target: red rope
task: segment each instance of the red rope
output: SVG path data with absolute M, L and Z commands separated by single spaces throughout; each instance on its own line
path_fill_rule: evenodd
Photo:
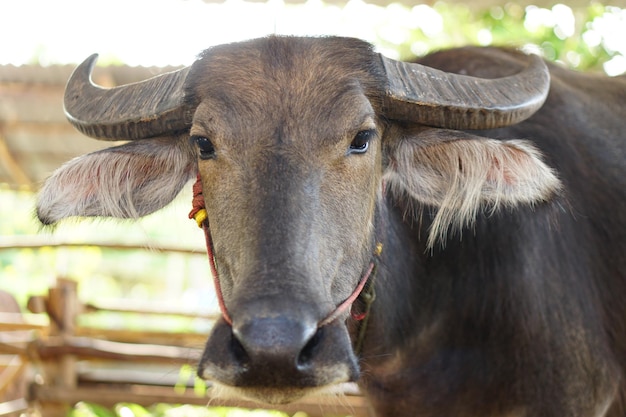
M 204 198 L 202 192 L 202 186 L 199 173 L 193 187 L 192 209 L 189 214 L 190 219 L 195 219 L 198 224 L 203 230 L 205 235 L 205 239 L 210 266 L 219 306 L 222 316 L 226 323 L 232 326 L 232 320 L 226 307 L 217 270 L 214 256 L 213 245 L 209 227 L 208 218 L 206 211 Z
M 208 257 L 219 306 L 222 316 L 227 324 L 232 325 L 232 320 L 226 307 L 217 270 L 214 256 L 213 245 L 205 205 L 205 201 L 202 192 L 202 185 L 199 173 L 193 187 L 192 209 L 189 214 L 189 219 L 195 219 L 198 224 L 204 231 Z M 350 296 L 342 302 L 325 318 L 318 323 L 318 327 L 320 328 L 331 323 L 337 319 L 347 310 L 352 307 L 352 305 L 361 294 L 365 286 L 376 267 L 376 263 L 372 261 L 367 270 Z M 360 314 L 352 314 L 353 318 L 358 321 L 363 320 L 369 312 L 367 310 Z M 378 243 L 374 255 L 376 257 L 380 256 L 382 249 L 382 244 Z
M 195 182 L 192 189 L 193 193 L 192 202 L 192 209 L 189 214 L 189 219 L 196 219 L 196 218 L 201 210 L 206 210 L 205 205 L 202 189 L 202 185 L 199 173 Z
M 335 321 L 337 318 L 349 308 L 351 307 L 361 293 L 371 274 L 374 269 L 375 263 L 371 262 L 368 269 L 359 282 L 352 294 L 341 303 L 324 319 L 318 323 L 318 328 L 320 328 Z M 360 321 L 366 316 L 357 315 L 353 315 L 354 319 Z

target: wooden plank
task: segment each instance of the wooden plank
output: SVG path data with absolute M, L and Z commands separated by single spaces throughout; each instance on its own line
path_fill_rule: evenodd
M 170 332 L 148 331 L 138 331 L 119 329 L 108 329 L 96 328 L 78 327 L 76 331 L 76 336 L 105 339 L 119 342 L 134 343 L 144 343 L 180 346 L 204 346 L 209 335 L 205 333 L 190 333 Z
M 87 365 L 82 363 L 77 376 L 80 385 L 108 384 L 127 385 L 165 386 L 170 387 L 181 383 L 180 370 L 180 365 L 170 365 L 146 366 L 144 363 L 145 369 L 138 369 L 130 366 L 118 367 L 113 363 L 107 363 L 113 368 L 95 368 L 92 361 Z M 184 383 L 188 387 L 193 387 L 194 380 L 191 378 Z
M 201 349 L 145 344 L 132 344 L 80 337 L 67 337 L 62 339 L 58 338 L 51 338 L 46 341 L 38 341 L 35 345 L 40 358 L 54 360 L 63 355 L 74 355 L 83 359 L 91 359 L 125 361 L 132 362 L 149 362 L 175 364 L 184 364 L 193 363 L 199 359 L 202 353 Z
M 12 385 L 15 381 L 23 372 L 26 367 L 26 363 L 21 357 L 16 355 L 12 359 L 10 362 L 4 369 L 0 368 L 0 398 L 2 398 L 4 394 Z
M 0 331 L 32 330 L 39 330 L 48 328 L 49 323 L 48 319 L 40 315 L 33 314 L 9 313 L 0 312 Z
M 28 409 L 28 403 L 24 398 L 0 403 L 0 416 L 7 415 L 15 413 L 20 413 Z
M 80 401 L 94 402 L 109 407 L 120 402 L 129 402 L 147 406 L 157 403 L 183 404 L 240 407 L 254 409 L 264 408 L 268 407 L 250 401 L 229 399 L 220 399 L 212 397 L 198 397 L 190 389 L 181 394 L 177 394 L 172 387 L 135 386 L 121 387 L 116 386 L 100 385 L 92 387 L 79 387 L 74 390 L 64 390 L 59 388 L 36 385 L 32 390 L 37 401 L 75 404 Z M 355 417 L 366 417 L 370 415 L 364 397 L 347 395 L 343 396 L 330 395 L 328 396 L 316 396 L 304 399 L 292 404 L 269 407 L 292 415 L 299 411 L 305 412 L 311 417 L 318 417 L 342 415 L 349 415 Z
M 16 345 L 0 342 L 0 354 L 3 354 L 18 355 L 26 357 L 28 353 L 28 351 L 27 347 L 16 346 Z
M 124 250 L 142 250 L 157 253 L 165 252 L 170 253 L 179 253 L 193 255 L 201 255 L 206 256 L 206 250 L 203 246 L 193 247 L 188 247 L 170 245 L 166 246 L 162 245 L 144 244 L 139 243 L 135 244 L 130 243 L 128 244 L 121 243 L 117 244 L 113 244 L 109 242 L 100 242 L 94 241 L 77 243 L 71 242 L 55 241 L 46 236 L 13 236 L 11 237 L 0 237 L 0 250 L 19 249 L 56 248 L 62 247 L 65 248 L 74 248 L 97 247 L 101 249 Z
M 100 312 L 133 313 L 144 315 L 167 315 L 194 318 L 200 318 L 214 321 L 220 318 L 220 313 L 208 314 L 198 314 L 193 312 L 173 309 L 165 309 L 149 305 L 129 306 L 128 302 L 124 303 L 114 303 L 110 302 L 105 304 L 97 304 L 88 303 L 84 304 L 83 313 Z

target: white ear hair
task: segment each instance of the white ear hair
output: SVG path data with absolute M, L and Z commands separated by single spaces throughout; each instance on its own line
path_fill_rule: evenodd
M 428 245 L 432 248 L 437 241 L 445 242 L 449 229 L 456 230 L 472 225 L 480 209 L 495 210 L 502 206 L 514 206 L 518 204 L 532 204 L 547 200 L 562 187 L 554 171 L 542 161 L 540 153 L 530 142 L 519 140 L 502 141 L 463 134 L 467 138 L 426 143 L 414 140 L 400 140 L 390 156 L 391 163 L 385 175 L 391 191 L 398 195 L 407 194 L 419 202 L 439 208 L 429 232 Z M 456 131 L 454 135 L 457 139 L 461 135 Z
M 37 215 L 42 223 L 51 224 L 68 217 L 77 216 L 135 218 L 149 214 L 167 205 L 196 173 L 195 160 L 190 153 L 186 141 L 172 138 L 158 138 L 141 140 L 103 150 L 75 158 L 56 170 L 43 186 L 38 197 L 37 208 Z

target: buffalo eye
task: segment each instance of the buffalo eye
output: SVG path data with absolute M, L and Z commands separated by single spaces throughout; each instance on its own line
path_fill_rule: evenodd
M 348 154 L 360 154 L 364 153 L 368 150 L 370 141 L 375 136 L 375 130 L 371 129 L 360 131 L 356 134 L 349 147 Z
M 191 139 L 198 149 L 199 153 L 199 158 L 205 160 L 211 159 L 215 158 L 215 149 L 213 144 L 209 138 L 202 136 L 192 136 Z

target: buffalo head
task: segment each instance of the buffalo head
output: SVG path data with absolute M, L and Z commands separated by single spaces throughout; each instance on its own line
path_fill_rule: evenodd
M 126 218 L 146 215 L 166 205 L 190 179 L 200 175 L 222 293 L 229 320 L 219 320 L 209 337 L 198 374 L 253 399 L 276 403 L 294 400 L 315 389 L 359 378 L 358 360 L 353 350 L 347 309 L 330 320 L 326 319 L 350 295 L 369 268 L 385 215 L 385 194 L 395 201 L 408 200 L 440 209 L 430 235 L 431 246 L 451 228 L 469 223 L 479 208 L 544 200 L 560 185 L 531 145 L 522 141 L 499 142 L 460 132 L 455 129 L 484 129 L 512 124 L 527 118 L 542 105 L 550 85 L 547 70 L 540 58 L 528 57 L 525 70 L 502 79 L 479 79 L 444 73 L 423 66 L 391 60 L 373 52 L 371 46 L 359 40 L 343 38 L 293 38 L 272 37 L 241 43 L 207 49 L 191 67 L 134 84 L 104 90 L 89 81 L 95 56 L 78 67 L 67 85 L 65 104 L 69 121 L 86 135 L 105 140 L 131 140 L 126 144 L 77 158 L 59 169 L 46 183 L 39 198 L 38 216 L 46 225 L 70 216 L 108 216 Z

